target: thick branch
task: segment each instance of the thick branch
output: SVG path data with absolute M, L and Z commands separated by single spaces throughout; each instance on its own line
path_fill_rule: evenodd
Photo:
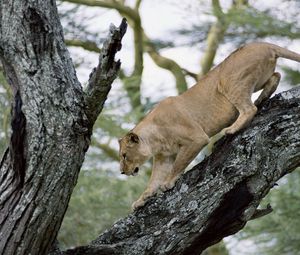
M 108 94 L 111 88 L 111 84 L 116 77 L 120 68 L 121 61 L 114 60 L 116 54 L 121 48 L 121 41 L 125 33 L 127 28 L 127 24 L 125 19 L 123 19 L 121 24 L 118 28 L 111 24 L 110 30 L 110 34 L 104 44 L 101 52 L 99 58 L 99 63 L 97 67 L 93 71 L 90 76 L 89 82 L 85 93 L 86 113 L 90 121 L 91 126 L 92 126 L 100 113 L 106 100 Z
M 236 135 L 224 138 L 219 141 L 213 154 L 184 175 L 173 189 L 150 199 L 144 207 L 117 222 L 88 246 L 76 248 L 63 253 L 66 254 L 166 254 L 198 254 L 211 245 L 219 241 L 224 237 L 235 233 L 244 227 L 247 221 L 270 212 L 270 208 L 257 212 L 257 207 L 262 199 L 280 178 L 294 170 L 300 163 L 300 88 L 296 88 L 280 94 L 269 100 L 259 112 L 248 128 Z

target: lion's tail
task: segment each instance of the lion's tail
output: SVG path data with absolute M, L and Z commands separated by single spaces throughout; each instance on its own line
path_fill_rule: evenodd
M 280 57 L 292 60 L 299 62 L 300 62 L 300 54 L 297 53 L 281 47 L 276 45 L 271 44 L 271 48 L 275 51 L 276 57 Z

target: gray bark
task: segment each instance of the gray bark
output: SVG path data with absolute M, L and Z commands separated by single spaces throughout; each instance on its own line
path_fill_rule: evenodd
M 54 1 L 2 0 L 0 4 L 0 55 L 7 78 L 12 88 L 14 99 L 12 106 L 12 133 L 11 142 L 0 163 L 0 254 L 47 254 L 56 237 L 86 151 L 89 145 L 93 122 L 101 110 L 111 84 L 120 65 L 111 58 L 120 47 L 120 40 L 125 31 L 124 23 L 119 29 L 112 27 L 110 41 L 101 53 L 98 66 L 92 74 L 87 91 L 83 92 L 75 74 L 71 60 L 63 42 L 62 30 L 59 21 Z M 299 114 L 300 92 L 298 88 L 281 94 L 268 102 L 260 111 L 250 126 L 240 134 L 222 139 L 213 154 L 182 177 L 173 189 L 150 199 L 144 207 L 118 222 L 89 245 L 62 252 L 56 249 L 51 254 L 199 254 L 207 247 L 227 236 L 240 230 L 248 220 L 264 214 L 256 210 L 261 200 L 273 186 L 277 180 L 298 166 L 300 161 L 300 119 Z
M 92 74 L 87 90 L 83 92 L 80 84 L 77 79 L 71 59 L 64 43 L 62 28 L 59 21 L 55 1 L 14 0 L 16 1 L 0 0 L 0 56 L 7 79 L 10 84 L 13 93 L 12 114 L 12 132 L 10 144 L 0 163 L 0 254 L 47 254 L 57 235 L 87 149 L 90 143 L 90 138 L 93 124 L 101 110 L 112 83 L 120 67 L 120 62 L 114 62 L 114 56 L 121 46 L 120 41 L 126 30 L 126 24 L 124 20 L 119 28 L 111 27 L 110 35 L 100 55 L 99 64 Z
M 145 206 L 125 218 L 118 221 L 89 245 L 72 249 L 59 254 L 120 254 L 124 255 L 147 254 L 171 254 L 175 255 L 184 254 L 188 255 L 199 254 L 208 247 L 219 241 L 224 237 L 235 233 L 242 229 L 248 221 L 267 214 L 272 211 L 269 206 L 264 210 L 257 209 L 260 202 L 280 178 L 294 170 L 300 163 L 300 87 L 282 93 L 267 101 L 252 122 L 250 126 L 236 135 L 221 139 L 216 146 L 213 154 L 189 171 L 181 178 L 173 189 L 150 199 Z

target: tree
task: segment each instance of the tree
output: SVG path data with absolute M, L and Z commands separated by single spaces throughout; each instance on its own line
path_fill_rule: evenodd
M 9 147 L 5 152 L 0 164 L 0 206 L 1 210 L 0 225 L 0 250 L 2 254 L 47 254 L 54 242 L 66 209 L 89 143 L 93 125 L 102 108 L 107 95 L 120 67 L 120 61 L 114 61 L 114 56 L 121 47 L 121 40 L 126 30 L 126 24 L 124 20 L 119 28 L 112 26 L 110 30 L 110 36 L 104 46 L 99 58 L 99 65 L 92 71 L 87 88 L 84 92 L 76 77 L 74 68 L 63 40 L 63 35 L 57 12 L 55 1 L 5 1 L 0 2 L 1 23 L 0 30 L 0 55 L 6 77 L 11 87 L 13 97 L 11 129 L 12 133 Z
M 74 186 L 86 151 L 89 145 L 93 125 L 102 108 L 111 84 L 119 68 L 119 62 L 114 62 L 113 56 L 120 47 L 120 41 L 126 29 L 123 22 L 119 29 L 111 27 L 111 38 L 101 51 L 99 66 L 92 72 L 87 89 L 83 92 L 75 74 L 73 66 L 63 42 L 62 32 L 54 2 L 22 1 L 18 0 L 13 2 L 2 0 L 0 4 L 1 17 L 0 36 L 0 54 L 5 73 L 13 91 L 12 122 L 12 132 L 10 146 L 0 163 L 0 196 L 1 200 L 0 237 L 0 251 L 5 254 L 46 254 L 54 242 Z M 151 200 L 146 207 L 117 224 L 113 228 L 88 247 L 83 247 L 66 253 L 90 254 L 104 252 L 101 254 L 118 253 L 127 247 L 127 252 L 137 251 L 136 247 L 140 244 L 142 249 L 147 245 L 152 249 L 150 240 L 170 243 L 169 254 L 175 250 L 187 253 L 199 238 L 199 231 L 192 232 L 188 223 L 194 224 L 196 231 L 200 223 L 205 236 L 197 253 L 226 235 L 238 230 L 254 215 L 259 215 L 255 210 L 261 198 L 278 178 L 299 164 L 298 146 L 299 140 L 298 134 L 299 118 L 297 114 L 299 106 L 299 90 L 284 94 L 284 98 L 276 98 L 269 107 L 265 108 L 247 132 L 227 139 L 216 153 L 201 165 L 207 167 L 206 171 L 195 170 L 190 172 L 177 184 L 177 188 Z M 271 179 L 262 182 L 261 173 L 255 168 L 250 168 L 254 155 L 269 157 L 269 153 L 274 153 L 274 160 L 280 160 L 281 168 L 268 170 L 261 165 L 265 175 Z M 181 224 L 188 230 L 175 237 L 170 231 L 165 233 L 157 231 L 152 234 L 148 224 L 156 224 L 156 228 L 164 229 L 158 223 L 160 218 L 170 230 Z M 268 148 L 263 138 L 271 140 L 276 150 L 254 151 L 255 141 Z M 231 201 L 238 195 L 240 190 L 245 197 L 237 201 L 234 208 L 226 206 L 226 202 Z M 215 220 L 220 212 L 229 216 L 219 226 Z M 216 194 L 209 199 L 202 198 L 203 204 L 198 207 L 199 194 Z M 182 210 L 178 212 L 173 210 L 175 203 L 182 203 Z M 253 129 L 261 136 L 252 143 L 250 137 L 254 136 Z M 141 236 L 147 232 L 151 238 L 143 242 Z M 112 245 L 107 238 L 116 238 L 117 246 Z M 248 171 L 241 167 L 240 171 L 231 171 L 238 166 L 247 166 Z M 178 195 L 188 197 L 193 200 L 178 200 Z M 290 155 L 282 153 L 287 145 L 290 149 Z M 217 187 L 218 180 L 224 183 L 223 190 Z M 137 233 L 139 238 L 129 230 L 146 230 Z M 182 213 L 182 219 L 174 217 L 174 213 Z M 122 245 L 118 240 L 128 235 L 127 243 L 122 239 Z M 237 156 L 248 161 L 238 161 Z M 196 191 L 191 196 L 186 191 Z M 98 246 L 96 242 L 109 244 Z M 240 219 L 244 209 L 248 210 Z M 161 235 L 166 235 L 167 239 L 161 239 Z M 225 149 L 229 150 L 228 154 L 223 153 Z M 177 240 L 187 234 L 184 239 Z M 165 244 L 161 242 L 157 248 Z M 218 166 L 218 161 L 224 168 Z M 228 160 L 226 164 L 221 160 Z M 267 121 L 269 126 L 264 127 Z

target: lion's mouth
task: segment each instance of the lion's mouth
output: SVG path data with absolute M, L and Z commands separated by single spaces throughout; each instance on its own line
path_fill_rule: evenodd
M 138 174 L 139 168 L 137 166 L 134 170 L 132 175 L 134 176 Z

